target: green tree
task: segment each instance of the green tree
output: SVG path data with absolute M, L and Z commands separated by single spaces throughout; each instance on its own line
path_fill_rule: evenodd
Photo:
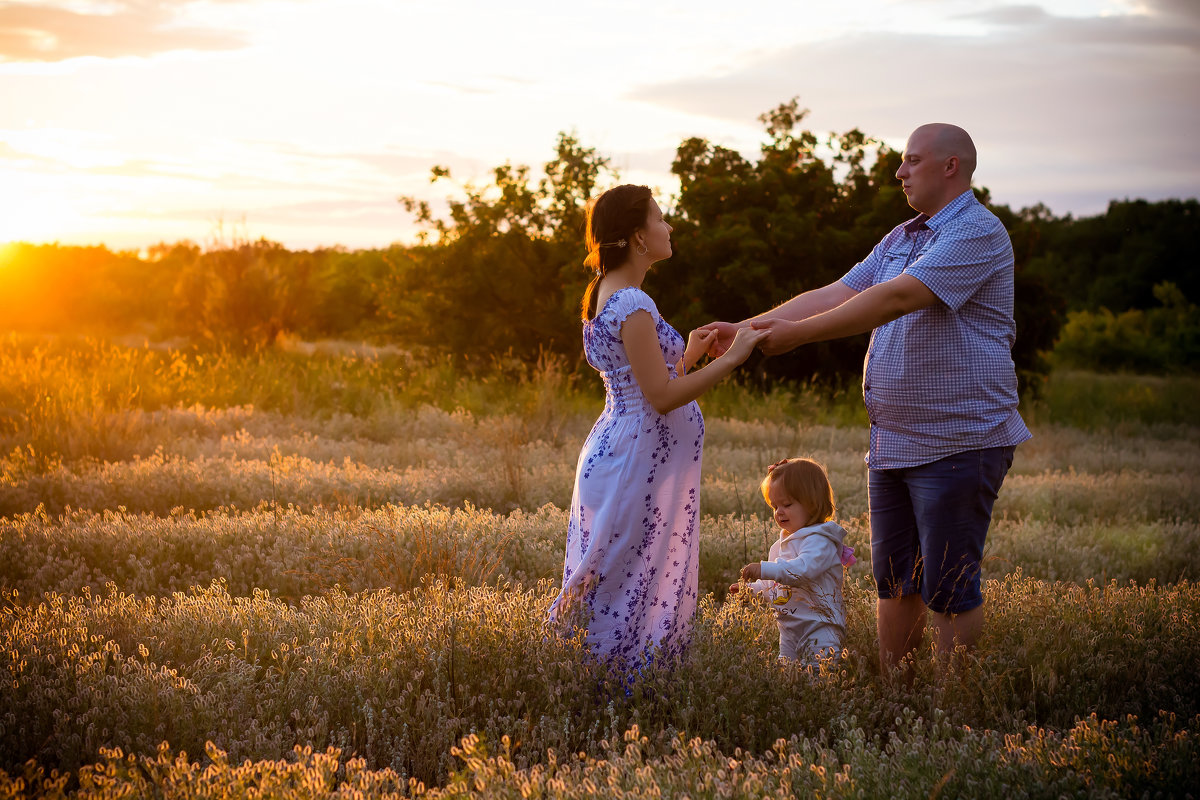
M 904 195 L 890 189 L 899 156 L 881 142 L 855 130 L 822 138 L 800 127 L 807 113 L 794 99 L 760 116 L 768 136 L 757 162 L 750 162 L 738 153 L 695 137 L 680 144 L 672 169 L 680 181 L 680 193 L 672 221 L 676 226 L 676 255 L 653 272 L 648 280 L 664 313 L 681 328 L 689 328 L 713 319 L 740 320 L 807 290 L 835 281 L 907 214 L 895 207 Z M 807 379 L 815 376 L 826 382 L 843 383 L 858 379 L 867 339 L 863 336 L 805 347 L 759 364 L 762 372 L 778 377 Z
M 407 251 L 384 282 L 380 301 L 389 331 L 406 343 L 441 349 L 472 358 L 510 352 L 518 358 L 530 359 L 545 351 L 572 354 L 579 353 L 578 299 L 587 280 L 583 268 L 582 226 L 585 206 L 604 175 L 615 177 L 607 159 L 579 143 L 572 134 L 559 133 L 554 159 L 544 165 L 544 176 L 535 181 L 529 166 L 508 164 L 495 168 L 487 186 L 461 185 L 460 196 L 448 200 L 448 217 L 436 217 L 428 203 L 409 197 L 400 199 L 424 227 L 424 243 Z M 434 167 L 431 177 L 434 182 L 451 179 L 448 168 Z
M 1154 287 L 1165 281 L 1174 282 L 1187 297 L 1200 296 L 1200 266 L 1195 245 L 1200 239 L 1200 201 L 1193 199 L 1160 201 L 1130 200 L 1111 202 L 1103 215 L 1074 219 L 1069 216 L 1057 220 L 1047 213 L 1037 213 L 1027 220 L 1039 236 L 1028 263 L 1030 272 L 1045 281 L 1049 288 L 1067 300 L 1069 310 L 1097 311 L 1102 307 L 1117 313 L 1129 309 L 1147 309 L 1155 307 Z M 1033 210 L 1044 212 L 1044 208 L 1036 205 Z
M 253 242 L 240 241 L 218 246 L 204 252 L 192 251 L 195 258 L 183 264 L 176 277 L 173 307 L 176 329 L 194 338 L 236 349 L 250 349 L 270 344 L 282 333 L 301 330 L 317 300 L 313 285 L 313 275 L 317 260 L 307 253 L 292 253 L 277 243 L 261 239 Z
M 1031 263 L 1041 257 L 1047 239 L 1060 223 L 1043 204 L 1039 204 L 1014 212 L 1004 205 L 991 205 L 991 209 L 1009 232 L 1014 251 L 1015 270 L 1014 281 L 1014 313 L 1017 335 L 1012 352 L 1021 392 L 1037 396 L 1044 385 L 1052 366 L 1049 355 L 1058 337 L 1066 312 L 1066 301 L 1040 273 L 1031 268 Z

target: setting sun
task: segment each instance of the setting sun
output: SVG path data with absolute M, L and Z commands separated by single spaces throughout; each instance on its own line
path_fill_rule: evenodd
M 5 190 L 0 195 L 0 243 L 15 241 L 53 241 L 64 233 L 70 231 L 70 223 L 76 221 L 69 209 L 60 204 L 65 198 L 53 198 L 27 177 L 15 180 L 4 175 Z

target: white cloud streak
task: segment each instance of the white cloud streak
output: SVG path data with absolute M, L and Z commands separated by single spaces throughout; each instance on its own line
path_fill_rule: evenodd
M 106 57 L 141 56 L 178 50 L 229 50 L 244 46 L 245 38 L 235 31 L 180 24 L 181 13 L 189 3 L 124 1 L 98 9 L 79 11 L 64 3 L 0 2 L 0 61 L 27 62 L 51 62 L 86 56 Z

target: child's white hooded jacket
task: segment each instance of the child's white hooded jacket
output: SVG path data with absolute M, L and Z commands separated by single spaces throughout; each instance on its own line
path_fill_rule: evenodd
M 771 602 L 782 626 L 788 620 L 833 624 L 844 632 L 846 615 L 843 591 L 843 548 L 846 531 L 834 521 L 826 522 L 802 528 L 772 544 L 767 561 L 760 562 L 762 579 L 751 584 L 750 588 L 766 597 Z

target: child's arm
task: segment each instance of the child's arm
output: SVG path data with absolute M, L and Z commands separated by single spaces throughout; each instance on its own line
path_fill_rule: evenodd
M 787 586 L 802 586 L 804 582 L 813 580 L 823 573 L 835 567 L 841 568 L 841 548 L 830 539 L 822 535 L 814 534 L 805 538 L 797 555 L 790 559 L 779 558 L 774 561 L 762 561 L 760 568 L 761 577 L 765 580 L 772 580 Z
M 740 582 L 732 584 L 729 588 L 730 593 L 739 592 L 742 584 L 741 582 L 745 582 L 751 591 L 758 594 L 764 594 L 769 591 L 769 587 L 766 581 L 760 579 L 760 562 L 754 562 L 743 567 L 740 573 Z

